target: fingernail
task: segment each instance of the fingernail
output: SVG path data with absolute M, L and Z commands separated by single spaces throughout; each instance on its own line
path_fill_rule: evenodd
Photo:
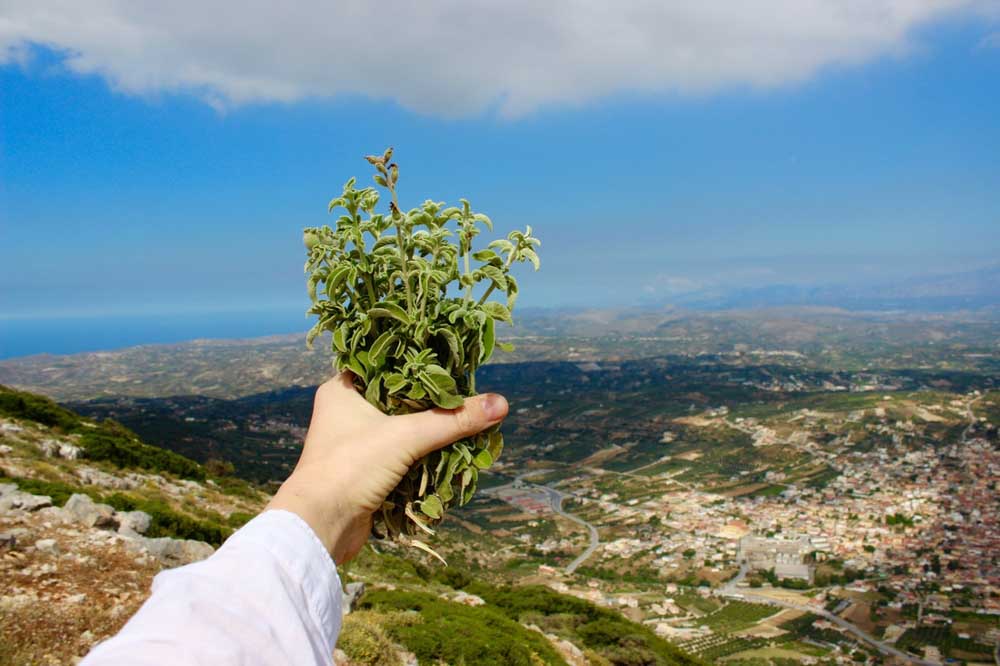
M 502 418 L 506 412 L 507 408 L 506 400 L 499 394 L 486 394 L 483 398 L 483 409 L 486 416 L 492 421 Z

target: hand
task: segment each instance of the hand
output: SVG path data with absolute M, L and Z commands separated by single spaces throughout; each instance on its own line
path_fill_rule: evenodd
M 339 565 L 353 558 L 365 544 L 371 531 L 372 515 L 417 460 L 437 449 L 481 431 L 501 421 L 509 411 L 507 401 L 498 394 L 485 394 L 466 399 L 464 406 L 454 410 L 435 409 L 407 415 L 387 416 L 367 402 L 355 389 L 350 372 L 342 372 L 318 388 L 312 418 L 301 456 L 294 470 L 269 503 L 267 509 L 283 509 L 296 513 L 309 524 Z

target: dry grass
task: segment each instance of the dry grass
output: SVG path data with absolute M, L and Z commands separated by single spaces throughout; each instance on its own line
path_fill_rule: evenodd
M 0 531 L 21 530 L 16 547 L 0 552 L 0 665 L 51 664 L 70 664 L 87 653 L 92 646 L 116 633 L 147 597 L 151 579 L 161 568 L 150 558 L 138 556 L 126 550 L 122 544 L 109 542 L 110 533 L 44 522 L 36 513 L 25 516 L 0 516 Z M 38 539 L 55 539 L 60 552 L 53 554 L 39 551 L 33 546 Z

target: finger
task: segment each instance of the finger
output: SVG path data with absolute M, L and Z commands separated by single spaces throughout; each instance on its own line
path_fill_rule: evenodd
M 482 431 L 500 422 L 507 414 L 509 406 L 505 398 L 498 394 L 489 393 L 465 399 L 464 405 L 454 410 L 434 409 L 412 414 L 395 416 L 388 419 L 387 428 L 391 441 L 407 450 L 415 460 L 439 448 Z
M 367 402 L 354 386 L 355 375 L 347 369 L 339 373 L 319 386 L 315 395 L 313 413 L 313 423 L 319 418 L 328 418 L 333 415 L 342 420 L 347 415 L 367 419 L 373 419 L 384 416 L 378 409 Z

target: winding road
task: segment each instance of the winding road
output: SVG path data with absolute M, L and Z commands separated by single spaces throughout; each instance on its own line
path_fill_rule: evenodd
M 941 666 L 936 662 L 930 662 L 900 650 L 894 646 L 879 640 L 855 625 L 823 608 L 808 604 L 796 603 L 773 597 L 744 588 L 738 587 L 738 583 L 742 581 L 748 572 L 748 564 L 743 564 L 736 576 L 716 591 L 717 596 L 727 597 L 778 606 L 816 615 L 841 627 L 865 643 L 869 644 L 882 654 L 888 656 L 893 656 L 906 662 L 923 666 Z
M 527 488 L 537 490 L 545 495 L 553 512 L 587 529 L 589 534 L 589 543 L 585 550 L 570 563 L 565 569 L 566 573 L 571 574 L 594 553 L 600 543 L 597 529 L 592 524 L 573 514 L 566 512 L 562 506 L 563 502 L 569 495 L 549 486 L 534 484 L 524 481 L 524 477 L 541 474 L 549 470 L 534 470 L 520 474 L 515 478 L 515 482 L 524 483 Z M 514 488 L 514 482 L 492 488 L 484 492 L 491 494 L 499 494 L 502 490 Z

